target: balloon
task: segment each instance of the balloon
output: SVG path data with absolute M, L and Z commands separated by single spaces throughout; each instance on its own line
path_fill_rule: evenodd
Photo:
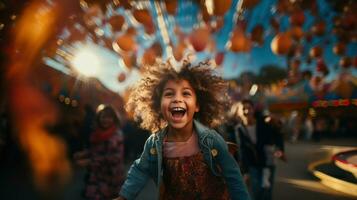
M 304 35 L 304 33 L 302 28 L 298 26 L 295 26 L 291 28 L 289 32 L 289 33 L 293 39 L 297 40 L 298 42 Z
M 278 55 L 283 55 L 287 54 L 290 50 L 293 44 L 293 42 L 289 35 L 286 33 L 278 33 L 273 39 L 271 43 L 271 48 L 273 52 L 274 53 Z
M 256 44 L 262 45 L 264 42 L 264 27 L 261 25 L 259 24 L 255 26 L 252 31 L 251 35 L 251 39 L 252 41 L 258 43 Z
M 214 7 L 213 11 L 216 16 L 222 16 L 230 9 L 232 2 L 232 0 L 215 0 L 213 1 Z
M 321 21 L 317 23 L 312 27 L 312 31 L 315 35 L 319 36 L 321 36 L 325 33 L 326 27 L 326 23 L 323 21 Z
M 338 42 L 333 48 L 333 52 L 337 55 L 341 55 L 345 54 L 346 48 L 346 44 L 343 42 Z
M 186 46 L 183 42 L 179 42 L 178 45 L 176 45 L 173 49 L 173 55 L 176 60 L 176 61 L 180 61 L 183 58 L 184 54 L 184 53 Z
M 126 33 L 117 38 L 115 42 L 113 43 L 113 47 L 116 52 L 120 53 L 122 51 L 126 52 L 130 52 L 135 51 L 137 47 L 136 42 L 133 36 Z
M 312 48 L 311 47 L 309 54 L 312 58 L 318 58 L 322 56 L 323 54 L 323 50 L 320 46 L 316 46 Z
M 156 55 L 154 50 L 150 48 L 148 49 L 146 49 L 143 55 L 142 60 L 142 64 L 145 65 L 154 65 L 156 61 Z
M 108 21 L 108 22 L 110 25 L 113 32 L 117 32 L 121 30 L 123 25 L 125 22 L 125 18 L 123 16 L 119 15 L 115 15 L 115 16 L 110 17 Z
M 294 12 L 291 15 L 289 20 L 290 20 L 291 25 L 296 26 L 301 26 L 303 25 L 305 20 L 304 11 L 302 10 L 298 10 Z
M 217 65 L 221 65 L 223 63 L 224 59 L 224 54 L 225 56 L 224 52 L 218 52 L 215 57 L 216 66 Z
M 198 52 L 203 51 L 206 47 L 209 41 L 210 37 L 210 33 L 208 28 L 204 27 L 200 27 L 192 31 L 191 35 L 190 35 L 189 39 L 194 49 Z
M 270 19 L 270 24 L 273 28 L 275 32 L 279 32 L 280 28 L 280 25 L 277 19 L 273 18 Z
M 339 62 L 339 65 L 344 68 L 349 68 L 351 66 L 352 62 L 351 58 L 349 57 L 342 57 Z
M 137 9 L 132 12 L 135 19 L 140 23 L 144 25 L 151 26 L 153 24 L 151 15 L 150 14 L 149 10 L 145 9 Z
M 251 41 L 247 38 L 242 30 L 236 29 L 235 29 L 232 36 L 230 40 L 231 44 L 230 46 L 230 50 L 234 52 L 249 52 L 251 49 Z
M 118 76 L 118 80 L 120 83 L 125 81 L 126 79 L 126 74 L 123 72 L 121 72 Z
M 177 5 L 177 0 L 165 0 L 166 12 L 167 10 L 168 14 L 172 15 L 176 15 Z

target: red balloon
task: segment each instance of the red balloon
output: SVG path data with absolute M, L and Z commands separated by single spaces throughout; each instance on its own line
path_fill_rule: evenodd
M 110 25 L 113 32 L 116 32 L 121 30 L 123 25 L 125 22 L 125 18 L 123 16 L 119 15 L 114 15 L 116 16 L 112 16 L 108 21 L 108 22 Z
M 217 53 L 215 57 L 215 61 L 217 65 L 221 65 L 223 63 L 225 54 L 223 53 L 225 52 L 221 52 Z
M 166 11 L 171 15 L 176 15 L 177 4 L 177 0 L 165 0 Z
M 304 24 L 305 18 L 304 11 L 302 10 L 298 10 L 294 12 L 293 12 L 291 16 L 290 17 L 290 23 L 295 26 L 302 26 Z

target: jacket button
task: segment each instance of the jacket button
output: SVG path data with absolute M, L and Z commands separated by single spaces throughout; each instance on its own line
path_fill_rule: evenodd
M 218 151 L 216 149 L 212 149 L 211 152 L 212 156 L 215 157 L 218 155 Z
M 157 154 L 156 148 L 151 148 L 150 150 L 150 154 L 155 155 Z

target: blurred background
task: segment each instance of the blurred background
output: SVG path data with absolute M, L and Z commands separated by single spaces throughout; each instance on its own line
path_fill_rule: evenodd
M 144 65 L 152 65 L 158 62 L 168 62 L 178 67 L 185 59 L 194 63 L 209 60 L 218 73 L 229 82 L 229 94 L 234 102 L 249 98 L 268 116 L 278 120 L 286 142 L 287 163 L 278 163 L 278 174 L 274 194 L 275 199 L 355 199 L 357 193 L 356 166 L 357 124 L 357 2 L 352 0 L 126 0 L 0 0 L 0 40 L 1 46 L 0 99 L 0 132 L 0 198 L 9 199 L 83 199 L 81 194 L 86 172 L 85 168 L 75 165 L 73 159 L 74 152 L 85 149 L 93 122 L 93 114 L 99 104 L 110 104 L 117 110 L 124 136 L 126 168 L 141 153 L 143 144 L 149 133 L 140 129 L 132 119 L 132 113 L 125 113 L 124 106 L 129 94 L 128 89 L 140 78 Z M 150 182 L 137 199 L 154 199 L 155 188 Z M 349 164 L 347 168 L 339 166 L 336 161 Z M 334 156 L 343 151 L 348 153 L 339 158 Z

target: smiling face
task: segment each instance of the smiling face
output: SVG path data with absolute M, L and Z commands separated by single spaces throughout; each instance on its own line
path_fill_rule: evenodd
M 171 128 L 178 130 L 186 128 L 191 128 L 192 126 L 194 114 L 199 111 L 199 107 L 197 104 L 197 99 L 195 91 L 187 80 L 169 80 L 164 87 L 161 99 L 161 111 L 165 120 L 166 120 Z

